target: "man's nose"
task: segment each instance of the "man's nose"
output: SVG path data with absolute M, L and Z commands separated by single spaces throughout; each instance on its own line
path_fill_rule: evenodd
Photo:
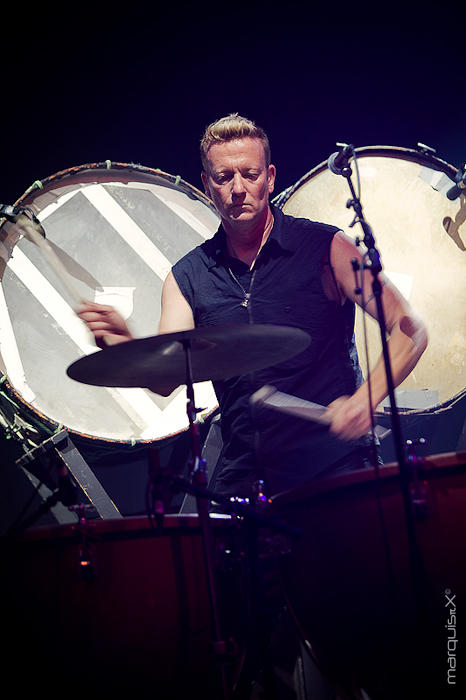
M 245 189 L 244 188 L 244 182 L 242 177 L 240 173 L 235 173 L 234 177 L 233 175 L 232 192 L 235 194 L 240 194 L 244 193 Z

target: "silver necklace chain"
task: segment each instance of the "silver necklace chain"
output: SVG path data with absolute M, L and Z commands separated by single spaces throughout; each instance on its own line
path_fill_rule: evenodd
M 255 267 L 250 280 L 248 292 L 247 292 L 232 271 L 230 267 L 228 267 L 229 274 L 242 291 L 244 296 L 241 306 L 248 309 L 251 293 L 252 287 L 256 273 Z M 263 238 L 265 237 L 259 249 L 253 262 L 253 266 L 254 265 L 261 250 L 268 237 L 269 233 L 272 228 L 274 223 L 274 219 L 273 214 L 267 227 L 264 232 Z
M 252 274 L 249 285 L 248 291 L 247 292 L 232 271 L 230 267 L 228 267 L 228 271 L 232 278 L 240 288 L 242 290 L 244 297 L 243 301 L 241 302 L 241 306 L 248 309 L 249 302 L 251 297 L 251 293 L 252 287 L 257 270 L 255 269 Z

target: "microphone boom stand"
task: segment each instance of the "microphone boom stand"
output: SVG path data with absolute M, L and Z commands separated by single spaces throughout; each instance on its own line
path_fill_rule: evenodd
M 209 508 L 207 499 L 198 492 L 196 494 L 196 502 L 201 530 L 211 616 L 214 637 L 213 646 L 215 661 L 220 660 L 220 679 L 222 688 L 223 698 L 227 700 L 229 694 L 224 665 L 221 660 L 226 655 L 226 644 L 222 638 L 213 561 L 213 545 L 209 521 Z M 191 439 L 192 451 L 191 476 L 193 483 L 202 489 L 206 489 L 207 483 L 206 461 L 202 459 L 198 425 L 195 420 L 198 410 L 195 405 L 191 356 L 191 345 L 189 340 L 182 341 L 185 354 L 186 367 L 187 409 Z
M 380 255 L 376 247 L 371 227 L 365 219 L 363 214 L 361 201 L 355 192 L 351 178 L 352 173 L 350 165 L 345 165 L 341 170 L 341 174 L 346 178 L 352 197 L 347 203 L 348 208 L 352 207 L 356 215 L 354 223 L 359 222 L 364 232 L 364 243 L 367 249 L 370 263 L 367 267 L 372 272 L 372 290 L 376 304 L 386 376 L 388 392 L 391 409 L 391 421 L 395 452 L 399 467 L 400 482 L 404 508 L 409 551 L 410 568 L 413 581 L 415 602 L 419 621 L 423 624 L 426 610 L 424 564 L 417 541 L 409 486 L 410 476 L 404 454 L 401 426 L 395 398 L 395 390 L 387 342 L 385 316 L 382 299 L 382 287 L 378 275 L 382 268 Z

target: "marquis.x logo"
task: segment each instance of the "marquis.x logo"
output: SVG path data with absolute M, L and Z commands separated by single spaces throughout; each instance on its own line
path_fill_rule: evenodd
M 447 630 L 447 682 L 451 685 L 456 685 L 456 670 L 457 662 L 456 653 L 458 641 L 457 634 L 457 616 L 456 595 L 448 587 L 444 592 L 446 601 L 445 602 L 445 606 L 448 610 L 448 616 L 447 623 L 445 626 Z

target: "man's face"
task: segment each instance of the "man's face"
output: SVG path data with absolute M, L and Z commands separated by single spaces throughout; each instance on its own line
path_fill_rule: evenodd
M 266 166 L 265 154 L 262 142 L 258 139 L 246 137 L 212 145 L 207 153 L 208 169 L 201 175 L 206 193 L 212 200 L 224 223 L 231 227 L 246 228 L 265 218 L 269 203 L 269 195 L 273 192 L 275 179 L 275 169 L 273 165 Z

